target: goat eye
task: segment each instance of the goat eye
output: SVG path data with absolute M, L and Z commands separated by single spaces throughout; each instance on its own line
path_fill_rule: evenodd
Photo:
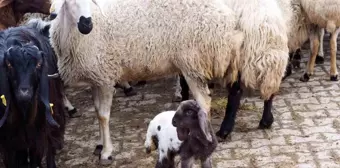
M 191 116 L 193 112 L 191 111 L 193 110 L 188 110 L 187 112 L 186 110 L 186 115 L 190 116 L 190 114 Z
M 7 66 L 10 70 L 12 67 L 10 63 L 7 63 Z
M 37 69 L 40 69 L 41 65 L 41 63 L 38 63 L 36 66 Z

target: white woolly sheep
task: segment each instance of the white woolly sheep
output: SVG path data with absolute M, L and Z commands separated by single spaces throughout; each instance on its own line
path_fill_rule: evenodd
M 239 71 L 238 79 L 235 83 L 228 84 L 229 93 L 228 98 L 228 103 L 226 109 L 226 113 L 221 125 L 220 130 L 215 134 L 222 139 L 224 139 L 231 133 L 234 126 L 236 114 L 238 109 L 243 91 L 241 87 L 243 85 L 250 88 L 258 88 L 264 101 L 264 106 L 262 118 L 259 125 L 262 129 L 271 127 L 274 120 L 271 110 L 274 95 L 278 90 L 285 72 L 289 57 L 289 49 L 295 50 L 299 47 L 293 48 L 293 44 L 299 43 L 300 39 L 294 39 L 294 42 L 288 38 L 297 36 L 288 36 L 292 27 L 288 24 L 292 19 L 292 11 L 290 2 L 281 2 L 270 0 L 254 0 L 250 1 L 246 0 L 223 0 L 231 9 L 235 11 L 238 18 L 238 29 L 245 33 L 245 37 L 240 59 L 237 66 Z M 290 42 L 290 48 L 288 47 Z
M 303 9 L 308 17 L 307 18 L 311 23 L 315 24 L 314 28 L 311 32 L 310 38 L 311 44 L 312 53 L 308 62 L 307 66 L 306 71 L 302 77 L 301 76 L 301 81 L 308 81 L 312 74 L 313 76 L 316 57 L 317 56 L 320 43 L 320 33 L 322 28 L 325 28 L 327 32 L 331 32 L 330 45 L 331 52 L 330 80 L 333 81 L 338 81 L 338 73 L 336 65 L 337 39 L 340 29 L 336 27 L 340 27 L 340 11 L 338 10 L 340 6 L 340 1 L 336 0 L 326 0 L 328 1 L 320 0 L 301 0 L 301 4 Z
M 215 136 L 210 122 L 207 117 L 207 113 L 200 107 L 196 101 L 192 100 L 187 100 L 180 103 L 180 104 L 176 111 L 167 111 L 159 114 L 151 121 L 147 131 L 145 145 L 147 153 L 151 152 L 152 149 L 158 148 L 159 158 L 156 165 L 156 168 L 175 168 L 174 158 L 178 153 L 181 158 L 181 167 L 192 167 L 192 159 L 200 159 L 203 168 L 211 168 L 212 164 L 211 155 L 217 146 L 217 140 Z
M 237 75 L 236 61 L 240 59 L 239 55 L 243 40 L 243 33 L 235 30 L 237 21 L 233 12 L 220 0 L 194 0 L 190 1 L 148 0 L 143 1 L 133 0 L 99 1 L 103 4 L 96 3 L 99 10 L 92 5 L 90 0 L 79 1 L 71 0 L 55 0 L 55 7 L 58 15 L 51 23 L 50 33 L 51 37 L 51 43 L 58 56 L 59 73 L 66 84 L 71 86 L 82 85 L 92 86 L 94 102 L 100 125 L 100 132 L 101 138 L 99 144 L 103 144 L 100 156 L 100 164 L 105 165 L 113 163 L 111 155 L 113 148 L 110 137 L 109 125 L 108 125 L 114 90 L 113 85 L 120 81 L 133 81 L 159 78 L 180 73 L 184 75 L 195 98 L 210 116 L 210 105 L 211 101 L 210 92 L 207 85 L 207 80 L 214 78 L 223 78 L 230 74 Z M 110 17 L 105 19 L 102 14 Z

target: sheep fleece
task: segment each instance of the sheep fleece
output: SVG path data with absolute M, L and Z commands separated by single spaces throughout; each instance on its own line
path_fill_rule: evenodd
M 303 8 L 308 16 L 309 20 L 313 23 L 318 25 L 323 28 L 325 28 L 329 32 L 333 32 L 337 29 L 335 28 L 340 26 L 340 9 L 339 11 L 340 5 L 340 1 L 338 0 L 301 0 L 301 3 Z
M 66 84 L 70 84 L 82 81 L 90 82 L 95 85 L 104 85 L 109 86 L 120 81 L 129 81 L 161 77 L 177 73 L 181 71 L 191 77 L 202 81 L 215 77 L 224 78 L 236 48 L 240 48 L 243 35 L 235 29 L 237 23 L 234 13 L 220 0 L 207 1 L 202 0 L 116 0 L 108 1 L 101 5 L 108 18 L 103 17 L 98 7 L 92 4 L 93 14 L 92 18 L 94 27 L 91 33 L 85 36 L 79 33 L 75 22 L 66 22 L 61 20 L 61 12 L 51 23 L 51 43 L 59 58 L 58 67 L 61 75 Z

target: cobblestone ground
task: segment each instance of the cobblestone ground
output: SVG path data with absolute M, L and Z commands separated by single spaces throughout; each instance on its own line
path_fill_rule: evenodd
M 324 65 L 316 67 L 315 74 L 308 83 L 299 82 L 299 78 L 302 74 L 308 53 L 307 49 L 303 51 L 305 58 L 302 64 L 302 70 L 298 70 L 282 84 L 280 94 L 275 98 L 273 110 L 275 121 L 271 129 L 262 131 L 257 128 L 262 112 L 263 102 L 256 96 L 244 98 L 242 109 L 238 114 L 234 131 L 226 142 L 220 142 L 216 151 L 213 156 L 213 166 L 219 168 L 234 167 L 248 167 L 269 168 L 274 167 L 289 168 L 298 167 L 309 168 L 318 167 L 322 168 L 331 167 L 340 167 L 340 82 L 329 82 L 329 52 L 326 52 L 326 60 Z M 148 155 L 144 151 L 144 142 L 147 124 L 156 114 L 164 110 L 175 109 L 178 104 L 172 101 L 174 79 L 170 78 L 151 82 L 142 87 L 136 87 L 138 95 L 131 97 L 125 97 L 121 90 L 117 90 L 117 94 L 112 107 L 110 128 L 114 149 L 113 153 L 114 163 L 109 167 L 126 168 L 150 168 L 155 166 L 156 152 Z M 84 114 L 81 118 L 69 119 L 65 139 L 65 147 L 57 156 L 58 168 L 98 168 L 98 158 L 92 154 L 99 136 L 99 128 L 89 90 L 68 90 L 70 101 Z M 213 127 L 217 131 L 224 112 L 223 108 L 216 105 L 213 111 Z M 217 104 L 227 93 L 216 88 L 213 92 L 213 101 Z M 329 50 L 327 42 L 324 49 Z

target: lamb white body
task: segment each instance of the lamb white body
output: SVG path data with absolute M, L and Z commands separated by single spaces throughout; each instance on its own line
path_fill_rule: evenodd
M 183 142 L 178 139 L 176 129 L 172 124 L 172 119 L 177 111 L 165 111 L 156 115 L 150 122 L 147 130 L 146 139 L 144 145 L 147 150 L 153 150 L 158 147 L 158 153 L 159 157 L 158 160 L 160 163 L 164 160 L 162 159 L 167 159 L 168 154 L 168 150 L 169 151 L 177 153 L 179 150 L 182 143 Z M 158 141 L 158 146 L 154 146 L 156 145 L 153 141 L 153 135 Z
M 113 149 L 108 126 L 114 88 L 114 84 L 121 81 L 129 81 L 144 80 L 163 77 L 168 75 L 182 73 L 185 77 L 195 98 L 204 109 L 209 113 L 210 109 L 210 93 L 206 81 L 212 78 L 223 78 L 228 73 L 237 71 L 234 66 L 230 66 L 238 56 L 243 40 L 243 33 L 235 30 L 237 21 L 233 12 L 219 0 L 208 1 L 204 0 L 183 1 L 163 0 L 122 0 L 108 1 L 101 5 L 104 12 L 109 18 L 104 18 L 96 6 L 92 6 L 93 12 L 92 20 L 94 27 L 90 34 L 86 35 L 81 34 L 77 28 L 78 18 L 70 19 L 74 17 L 66 7 L 72 8 L 76 2 L 72 1 L 58 0 L 62 5 L 55 5 L 58 15 L 51 23 L 50 33 L 52 46 L 55 50 L 59 60 L 58 65 L 61 76 L 66 85 L 77 85 L 84 84 L 92 86 L 94 102 L 100 124 L 101 138 L 99 143 L 104 145 L 101 154 L 101 160 L 106 162 L 110 156 Z

